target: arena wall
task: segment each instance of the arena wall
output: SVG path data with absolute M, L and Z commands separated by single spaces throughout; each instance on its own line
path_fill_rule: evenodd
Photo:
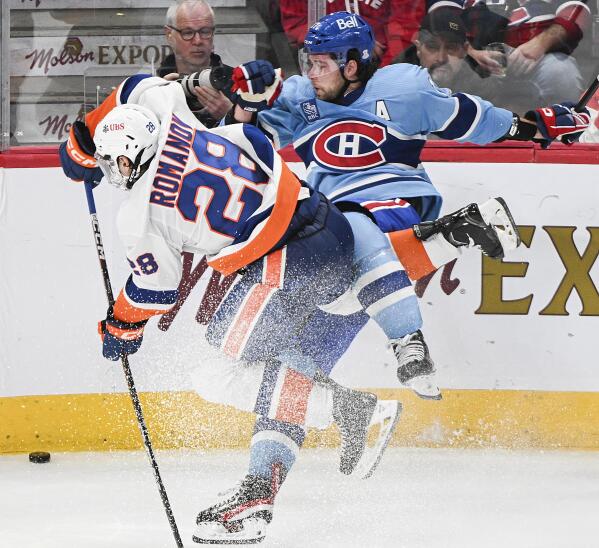
M 471 250 L 417 286 L 431 352 L 436 362 L 444 397 L 443 402 L 426 402 L 397 387 L 392 357 L 379 330 L 369 325 L 359 336 L 334 373 L 339 381 L 402 400 L 405 412 L 392 441 L 398 445 L 571 448 L 599 448 L 599 376 L 595 359 L 599 308 L 597 256 L 599 252 L 599 213 L 596 200 L 599 171 L 595 149 L 557 147 L 552 155 L 531 147 L 481 149 L 439 147 L 426 155 L 428 170 L 445 198 L 444 211 L 493 196 L 505 197 L 522 231 L 523 245 L 503 261 L 492 261 Z M 105 315 L 106 304 L 82 186 L 64 179 L 54 150 L 24 150 L 0 156 L 0 452 L 117 449 L 142 447 L 121 367 L 102 358 L 95 323 Z M 206 269 L 177 313 L 164 322 L 150 321 L 142 348 L 130 361 L 156 447 L 244 447 L 249 443 L 252 416 L 204 402 L 192 391 L 190 376 L 203 354 L 202 296 L 212 272 Z M 102 184 L 95 193 L 113 284 L 118 290 L 128 274 L 123 250 L 115 234 L 114 217 L 124 195 Z M 333 429 L 309 437 L 310 445 L 338 443 Z M 203 268 L 197 258 L 188 270 L 191 277 Z M 301 164 L 292 164 L 301 173 Z

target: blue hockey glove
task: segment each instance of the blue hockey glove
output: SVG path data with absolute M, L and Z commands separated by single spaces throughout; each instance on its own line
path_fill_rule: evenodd
M 98 184 L 104 175 L 101 170 L 96 164 L 94 157 L 96 148 L 88 128 L 82 121 L 75 121 L 71 128 L 68 140 L 60 145 L 59 152 L 62 167 L 65 175 L 71 179 L 78 181 L 82 180 L 86 183 Z
M 559 140 L 566 144 L 571 144 L 577 140 L 580 136 L 588 127 L 590 123 L 590 113 L 586 108 L 581 112 L 577 112 L 573 109 L 574 103 L 570 102 L 564 102 L 561 104 L 555 104 L 550 107 L 545 107 L 530 111 L 526 113 L 525 118 L 535 121 L 538 129 L 543 136 L 543 140 L 538 140 L 545 149 L 553 140 Z
M 103 356 L 107 359 L 114 361 L 118 361 L 122 356 L 133 354 L 139 349 L 143 340 L 143 331 L 147 320 L 131 323 L 121 321 L 113 317 L 112 306 L 108 310 L 106 319 L 98 323 L 98 331 L 102 339 L 103 345 Z
M 101 180 L 103 176 L 103 173 L 99 167 L 85 167 L 77 163 L 71 158 L 67 152 L 67 143 L 63 142 L 59 147 L 59 155 L 63 171 L 67 177 L 73 180 L 78 181 L 90 182 L 96 186 Z
M 281 69 L 274 69 L 270 62 L 262 60 L 257 60 L 240 65 L 233 70 L 232 78 L 233 82 L 232 91 L 237 92 L 237 104 L 244 110 L 251 112 L 257 112 L 265 109 L 271 107 L 279 95 L 282 89 L 282 74 Z

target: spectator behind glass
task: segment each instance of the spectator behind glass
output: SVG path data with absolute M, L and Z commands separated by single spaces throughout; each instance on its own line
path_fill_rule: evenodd
M 231 109 L 233 94 L 230 89 L 232 84 L 231 77 L 233 68 L 223 64 L 219 55 L 213 53 L 214 45 L 213 41 L 215 28 L 214 13 L 210 5 L 205 0 L 186 0 L 173 4 L 167 9 L 165 32 L 167 42 L 172 48 L 174 53 L 166 57 L 158 71 L 158 75 L 172 81 L 180 76 L 221 65 L 225 70 L 228 81 L 224 90 L 220 91 L 204 86 L 196 86 L 194 89 L 196 97 L 188 99 L 188 105 L 197 118 L 207 127 L 214 127 L 223 116 Z
M 381 66 L 388 64 L 411 44 L 412 39 L 418 30 L 419 24 L 425 13 L 433 10 L 436 6 L 441 5 L 445 6 L 452 5 L 460 9 L 464 0 L 327 0 L 326 6 L 328 14 L 340 11 L 346 11 L 356 13 L 363 17 L 371 26 L 374 32 L 376 41 L 374 53 Z M 292 46 L 298 48 L 302 46 L 307 30 L 307 0 L 279 0 L 282 26 Z
M 454 8 L 445 8 L 441 7 L 426 15 L 422 21 L 417 36 L 410 47 L 394 59 L 393 62 L 408 63 L 422 66 L 428 70 L 433 81 L 440 87 L 454 88 L 456 85 L 462 90 L 463 81 L 471 70 L 465 60 L 468 44 L 465 27 L 460 11 Z
M 509 104 L 516 111 L 522 107 L 532 108 L 567 100 L 576 101 L 581 94 L 584 84 L 576 61 L 571 55 L 577 46 L 589 24 L 590 11 L 583 0 L 522 0 L 518 2 L 511 0 L 496 6 L 481 0 L 468 0 L 464 15 L 472 45 L 467 53 L 478 63 L 482 76 L 490 75 L 494 81 L 501 75 L 500 54 L 483 50 L 491 43 L 504 43 L 508 45 L 506 58 L 507 66 L 506 77 L 496 83 L 499 96 L 494 99 L 495 104 L 502 106 Z
M 429 71 L 432 79 L 438 86 L 453 89 L 458 89 L 462 92 L 473 94 L 494 102 L 500 99 L 502 79 L 489 77 L 488 71 L 481 77 L 481 70 L 474 61 L 467 54 L 471 49 L 466 32 L 466 25 L 462 17 L 463 12 L 454 8 L 447 8 L 441 7 L 429 13 L 422 21 L 420 29 L 413 41 L 413 45 L 392 61 L 396 63 L 408 63 L 421 66 Z M 524 98 L 529 91 L 528 85 L 523 85 Z M 521 110 L 529 110 L 530 98 Z M 500 106 L 507 107 L 506 102 Z

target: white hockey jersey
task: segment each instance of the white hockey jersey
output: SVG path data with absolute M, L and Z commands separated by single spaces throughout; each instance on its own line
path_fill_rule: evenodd
M 176 302 L 178 288 L 182 273 L 182 251 L 188 251 L 206 255 L 211 266 L 225 275 L 234 272 L 265 255 L 281 240 L 289 225 L 298 201 L 309 194 L 282 160 L 263 133 L 255 127 L 241 124 L 209 130 L 200 124 L 188 108 L 180 85 L 151 77 L 135 77 L 124 82 L 85 122 L 92 132 L 102 131 L 100 114 L 104 115 L 117 104 L 134 103 L 150 108 L 157 116 L 161 124 L 157 153 L 144 175 L 136 182 L 119 212 L 117 222 L 119 234 L 126 248 L 132 275 L 115 303 L 114 315 L 121 320 L 135 322 L 166 311 Z

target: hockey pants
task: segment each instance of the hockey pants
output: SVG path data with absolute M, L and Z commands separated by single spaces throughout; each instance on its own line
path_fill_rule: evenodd
M 231 405 L 242 410 L 253 411 L 262 417 L 293 424 L 326 427 L 332 420 L 332 397 L 330 389 L 314 383 L 312 379 L 317 368 L 313 360 L 304 354 L 299 344 L 301 332 L 308 319 L 317 307 L 333 300 L 346 291 L 351 282 L 353 245 L 351 230 L 344 216 L 323 197 L 309 199 L 318 201 L 314 218 L 287 241 L 286 245 L 248 266 L 244 274 L 238 278 L 208 324 L 207 339 L 214 348 L 221 350 L 213 357 L 204 356 L 193 375 L 195 388 L 202 397 L 210 401 Z

